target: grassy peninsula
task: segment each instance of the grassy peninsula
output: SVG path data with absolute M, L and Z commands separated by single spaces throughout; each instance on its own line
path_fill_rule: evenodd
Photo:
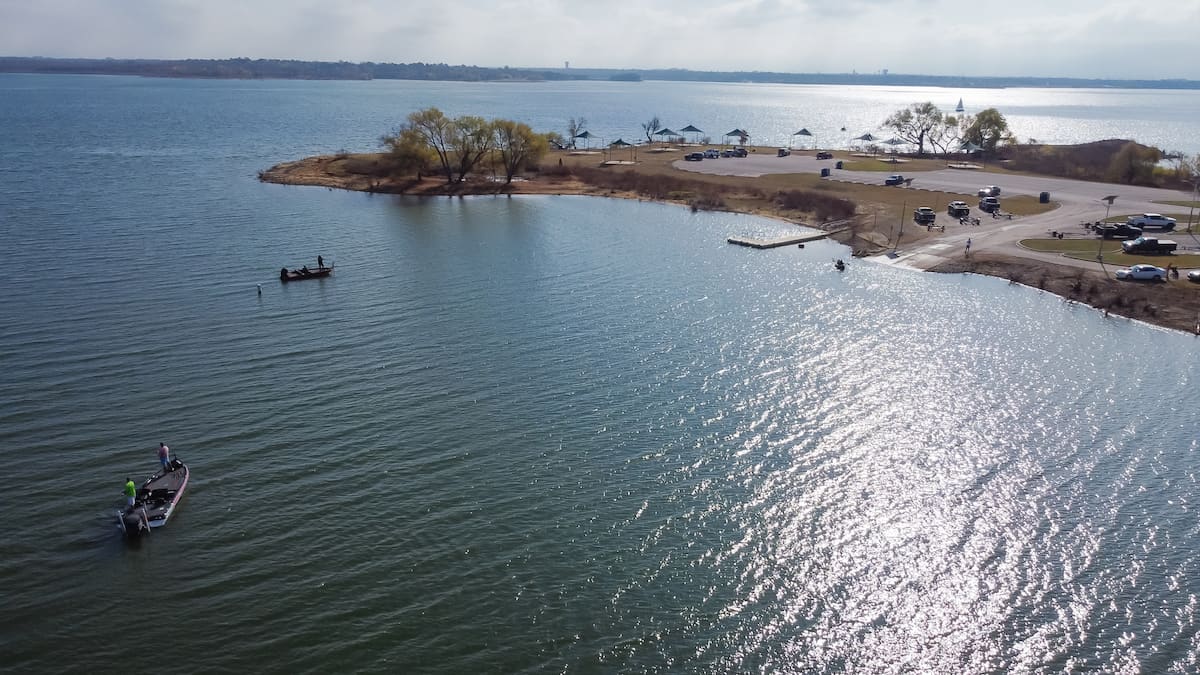
M 934 205 L 945 220 L 944 206 L 955 199 L 974 204 L 975 194 L 919 189 L 922 173 L 947 170 L 946 160 L 868 156 L 839 152 L 827 164 L 841 161 L 845 172 L 877 172 L 878 181 L 858 182 L 823 179 L 818 171 L 738 175 L 736 168 L 775 157 L 776 148 L 747 147 L 751 160 L 726 159 L 709 160 L 709 165 L 735 168 L 730 174 L 697 172 L 682 156 L 697 149 L 664 145 L 610 150 L 568 149 L 552 150 L 510 183 L 502 172 L 484 164 L 460 181 L 398 167 L 392 153 L 342 153 L 282 163 L 260 172 L 260 180 L 273 183 L 317 186 L 379 193 L 431 196 L 527 194 L 569 194 L 663 201 L 698 210 L 726 210 L 765 216 L 830 231 L 833 238 L 851 247 L 855 256 L 886 256 L 892 252 L 949 242 L 953 251 L 919 267 L 932 271 L 951 273 L 969 272 L 1000 277 L 1062 296 L 1064 300 L 1089 305 L 1110 316 L 1126 317 L 1173 329 L 1200 334 L 1200 285 L 1186 281 L 1187 268 L 1200 268 L 1200 256 L 1122 256 L 1109 245 L 1102 262 L 1046 252 L 1036 241 L 1054 241 L 1060 235 L 1032 225 L 1033 235 L 1011 244 L 1003 240 L 988 246 L 986 235 L 1009 224 L 1054 218 L 1058 204 L 1027 195 L 1006 195 L 1003 202 L 1006 219 L 995 223 L 986 217 L 974 230 L 955 223 L 940 230 L 914 225 L 910 211 L 918 205 Z M 1180 278 L 1156 284 L 1114 280 L 1114 268 L 1136 263 L 1173 264 L 1184 271 Z M 1068 238 L 1096 246 L 1096 238 L 1077 220 L 1057 219 Z M 883 176 L 899 172 L 917 179 L 908 189 L 884 186 Z M 1200 244 L 1181 219 L 1179 231 L 1169 234 L 1185 247 Z M 1189 202 L 1162 205 L 1163 213 L 1187 213 Z M 1026 162 L 1019 170 L 990 166 L 988 170 L 1030 176 Z M 963 238 L 975 236 L 976 249 L 961 249 Z M 980 183 L 994 179 L 994 173 L 971 174 Z M 797 151 L 803 161 L 814 160 L 815 151 Z M 981 167 L 964 164 L 962 171 L 977 172 Z M 1123 215 L 1113 211 L 1109 220 L 1123 220 Z M 1091 158 L 1096 149 L 1089 146 L 1082 151 Z M 1057 155 L 1070 154 L 1068 149 L 1058 148 Z

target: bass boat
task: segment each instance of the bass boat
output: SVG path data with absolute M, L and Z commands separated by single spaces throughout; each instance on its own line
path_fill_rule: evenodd
M 153 475 L 143 483 L 137 492 L 133 506 L 127 506 L 118 510 L 117 515 L 119 523 L 124 533 L 130 537 L 136 537 L 154 528 L 165 526 L 183 495 L 187 486 L 189 477 L 189 468 L 180 460 L 174 457 L 166 469 Z
M 286 267 L 280 269 L 280 281 L 284 283 L 294 281 L 307 279 L 322 278 L 330 276 L 333 270 L 333 266 L 327 266 L 314 269 L 306 267 L 289 271 Z

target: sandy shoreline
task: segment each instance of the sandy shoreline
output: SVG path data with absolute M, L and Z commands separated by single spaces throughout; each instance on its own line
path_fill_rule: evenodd
M 1037 213 L 1014 222 L 986 223 L 987 227 L 965 228 L 956 223 L 940 232 L 901 224 L 898 237 L 893 225 L 880 225 L 878 204 L 871 223 L 862 211 L 849 228 L 832 238 L 852 246 L 855 255 L 870 257 L 883 264 L 896 264 L 934 272 L 985 274 L 1051 292 L 1071 301 L 1090 305 L 1107 314 L 1122 316 L 1189 333 L 1200 334 L 1200 287 L 1185 281 L 1156 284 L 1117 282 L 1092 264 L 1023 249 L 1015 243 L 1022 237 L 1046 235 Z M 379 154 L 310 157 L 273 166 L 258 175 L 263 182 L 418 196 L 513 194 L 546 195 L 585 195 L 647 200 L 644 194 L 589 184 L 564 171 L 563 175 L 541 176 L 506 184 L 502 181 L 478 180 L 449 184 L 441 176 L 395 178 L 374 176 L 345 170 L 347 161 L 369 162 Z M 772 186 L 796 174 L 762 175 L 758 169 L 790 170 L 785 164 L 764 164 L 765 154 L 746 164 L 709 162 L 709 170 L 739 169 L 743 175 L 683 171 L 672 163 L 678 156 L 638 164 L 637 172 L 649 176 L 682 175 L 698 181 L 746 191 L 750 197 L 726 199 L 717 209 L 736 211 L 818 228 L 823 224 L 807 222 L 771 203 L 755 185 Z M 943 198 L 955 198 L 955 183 L 938 191 L 939 173 L 918 173 L 907 167 L 918 183 L 930 182 L 930 191 L 911 191 L 913 207 L 922 200 L 934 203 Z M 560 153 L 547 161 L 549 166 L 596 165 L 598 158 Z M 1058 204 L 1064 215 L 1042 208 L 1041 220 L 1051 223 L 1082 216 L 1081 209 Z M 986 180 L 972 171 L 950 170 L 956 175 L 966 174 L 972 181 Z M 653 200 L 688 205 L 687 198 L 661 198 Z M 969 238 L 974 243 L 968 257 L 963 243 Z M 863 181 L 879 181 L 879 173 L 868 174 Z M 846 183 L 858 179 L 857 173 L 846 172 Z M 614 171 L 634 171 L 626 166 L 610 168 Z M 890 211 L 882 222 L 891 223 L 894 216 Z

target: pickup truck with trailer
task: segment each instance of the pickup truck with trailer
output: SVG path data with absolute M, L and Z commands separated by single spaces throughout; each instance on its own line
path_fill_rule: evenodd
M 1112 239 L 1119 238 L 1134 239 L 1143 235 L 1142 230 L 1127 223 L 1100 223 L 1093 227 L 1093 231 L 1104 239 Z
M 1161 254 L 1168 254 L 1174 252 L 1178 246 L 1177 242 L 1170 240 L 1150 238 L 1142 236 L 1129 241 L 1122 242 L 1122 249 L 1124 253 Z
M 961 218 L 969 216 L 970 212 L 969 206 L 964 201 L 951 201 L 948 206 L 948 214 L 954 218 Z
M 992 213 L 1000 210 L 1000 203 L 998 198 L 993 196 L 987 196 L 980 199 L 979 205 L 979 209 L 987 213 Z
M 913 211 L 913 217 L 915 222 L 922 225 L 931 224 L 936 221 L 936 213 L 931 207 L 921 207 Z

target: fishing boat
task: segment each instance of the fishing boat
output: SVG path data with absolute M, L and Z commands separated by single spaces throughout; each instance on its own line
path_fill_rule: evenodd
M 127 536 L 136 537 L 151 529 L 165 526 L 183 495 L 188 483 L 189 469 L 180 459 L 173 458 L 167 468 L 153 475 L 143 483 L 136 493 L 134 504 L 117 510 L 117 517 L 122 530 Z
M 284 283 L 292 281 L 327 277 L 331 275 L 333 271 L 333 265 L 315 269 L 311 269 L 306 266 L 298 269 L 289 270 L 285 267 L 280 269 L 280 281 Z
M 965 110 L 962 99 L 960 98 L 957 105 L 955 109 L 955 112 L 961 113 Z

